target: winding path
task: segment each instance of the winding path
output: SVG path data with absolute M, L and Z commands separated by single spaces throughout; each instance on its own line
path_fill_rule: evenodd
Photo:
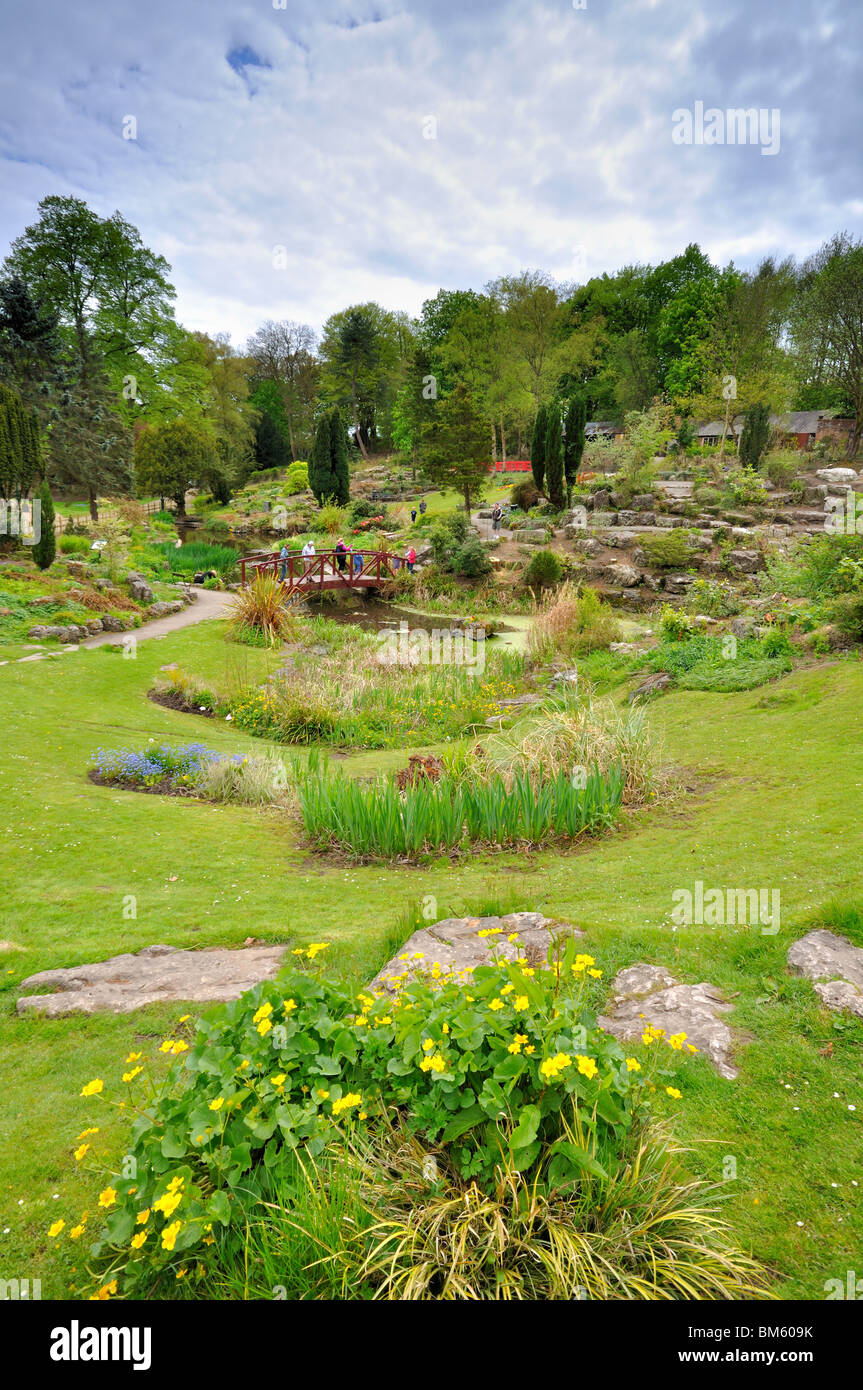
M 104 632 L 84 640 L 78 645 L 88 648 L 110 644 L 119 645 L 130 635 L 134 636 L 136 643 L 145 639 L 164 636 L 173 631 L 210 619 L 226 616 L 234 596 L 229 592 L 193 588 L 196 597 L 189 605 L 179 612 L 144 623 L 139 627 L 131 629 L 126 633 L 112 633 Z

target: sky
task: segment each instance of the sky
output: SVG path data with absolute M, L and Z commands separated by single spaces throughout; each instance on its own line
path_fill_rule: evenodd
M 369 300 L 414 314 L 440 288 L 479 288 L 498 276 L 539 267 L 561 281 L 578 281 L 634 263 L 656 263 L 696 240 L 715 262 L 750 267 L 767 254 L 803 258 L 839 229 L 859 236 L 863 222 L 863 90 L 858 71 L 863 21 L 859 0 L 372 0 L 0 0 L 0 255 L 36 216 L 39 199 L 49 194 L 76 195 L 105 217 L 117 209 L 173 267 L 177 318 L 190 329 L 230 333 L 238 347 L 264 320 L 289 318 L 319 328 L 338 309 Z M 739 107 L 762 113 L 750 143 L 724 114 Z

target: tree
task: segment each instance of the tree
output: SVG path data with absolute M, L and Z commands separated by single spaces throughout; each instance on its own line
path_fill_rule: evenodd
M 170 304 L 176 293 L 168 280 L 169 264 L 144 246 L 138 232 L 117 213 L 103 220 L 80 199 L 52 195 L 39 202 L 39 219 L 14 241 L 5 268 L 26 281 L 36 296 L 52 307 L 69 342 L 81 380 L 87 382 L 93 364 L 103 360 L 117 389 L 126 375 L 134 375 L 140 353 L 149 351 L 157 331 L 174 321 Z
M 32 550 L 32 558 L 40 569 L 47 570 L 53 562 L 56 554 L 56 542 L 54 526 L 55 514 L 52 496 L 47 478 L 42 483 L 40 491 L 39 538 Z
M 26 409 L 18 393 L 0 383 L 0 497 L 5 501 L 14 499 L 19 500 L 27 494 L 41 466 L 41 454 L 38 428 L 33 414 Z
M 218 470 L 219 460 L 215 442 L 209 431 L 200 424 L 184 420 L 176 420 L 159 425 L 146 427 L 135 442 L 135 478 L 138 492 L 172 497 L 180 515 L 185 514 L 185 495 L 188 487 L 212 480 Z
M 328 357 L 327 366 L 343 400 L 350 406 L 355 440 L 364 458 L 368 459 L 367 431 L 361 430 L 360 411 L 361 401 L 365 406 L 365 413 L 373 415 L 374 373 L 379 361 L 379 348 L 374 311 L 377 305 L 362 305 L 349 309 L 342 315 L 334 316 L 325 327 L 321 351 Z
M 48 431 L 50 477 L 64 487 L 83 491 L 88 497 L 91 519 L 98 520 L 98 494 L 129 493 L 132 485 L 132 436 L 117 411 L 116 397 L 104 376 L 93 363 L 87 380 L 73 379 L 64 383 L 51 410 Z
M 255 461 L 258 469 L 265 469 L 286 467 L 291 462 L 291 456 L 282 434 L 271 416 L 266 410 L 261 409 L 255 427 Z
M 260 409 L 268 409 L 277 425 L 284 429 L 292 459 L 306 458 L 314 431 L 314 402 L 320 379 L 321 367 L 314 355 L 316 343 L 315 334 L 309 326 L 288 320 L 270 321 L 264 323 L 248 341 L 246 352 L 252 365 L 253 387 L 253 404 Z M 271 392 L 261 392 L 263 386 L 272 387 Z
M 530 454 L 531 467 L 535 484 L 539 492 L 543 493 L 545 474 L 545 468 L 547 441 L 547 415 L 545 406 L 540 405 L 535 417 L 531 439 Z
M 565 500 L 563 441 L 561 427 L 561 421 L 558 406 L 554 403 L 547 409 L 546 418 L 545 476 L 547 497 L 555 508 L 562 508 Z
M 245 481 L 254 459 L 255 429 L 258 413 L 249 400 L 249 362 L 233 349 L 229 335 L 220 333 L 212 337 L 203 333 L 195 333 L 195 338 L 208 375 L 208 398 L 201 402 L 201 423 L 213 436 L 220 465 L 217 487 L 229 499 L 231 490 Z
M 450 395 L 437 402 L 433 420 L 424 437 L 423 446 L 424 466 L 430 477 L 442 488 L 454 488 L 462 494 L 466 513 L 470 513 L 472 500 L 478 500 L 488 476 L 489 465 L 488 448 L 488 423 L 478 410 L 466 387 L 460 383 Z
M 739 454 L 742 467 L 753 470 L 757 468 L 768 445 L 770 434 L 769 409 L 765 403 L 754 404 L 747 412 L 741 434 Z
M 585 428 L 587 420 L 586 404 L 582 394 L 568 398 L 564 422 L 564 472 L 566 483 L 568 504 L 571 500 L 571 493 L 579 472 L 585 445 Z
M 849 439 L 848 457 L 856 457 L 863 434 L 863 244 L 844 233 L 831 238 L 803 267 L 792 315 L 794 336 L 802 380 L 805 385 L 816 384 L 823 388 L 839 387 L 855 420 L 855 427 Z
M 44 398 L 40 389 L 55 369 L 59 352 L 59 341 L 57 333 L 57 315 L 46 308 L 41 300 L 34 299 L 21 276 L 14 275 L 0 282 L 0 377 L 19 394 L 24 402 L 31 408 L 40 404 Z
M 338 407 L 319 416 L 309 460 L 309 485 L 320 507 L 330 501 L 344 506 L 349 500 L 349 475 L 346 434 Z

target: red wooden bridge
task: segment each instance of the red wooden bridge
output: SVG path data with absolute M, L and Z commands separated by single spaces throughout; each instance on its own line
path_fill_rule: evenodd
M 272 573 L 284 583 L 289 595 L 300 594 L 326 589 L 374 589 L 409 564 L 405 557 L 389 551 L 369 551 L 357 549 L 343 553 L 332 550 L 318 552 L 312 556 L 293 554 L 282 560 L 278 552 L 257 552 L 240 558 L 241 583 L 243 587 L 260 574 Z

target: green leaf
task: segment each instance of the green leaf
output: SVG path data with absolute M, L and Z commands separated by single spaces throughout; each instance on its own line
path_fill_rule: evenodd
M 535 1161 L 541 1149 L 541 1144 L 538 1139 L 528 1145 L 512 1150 L 512 1167 L 519 1172 L 523 1172 L 530 1168 Z
M 208 1204 L 207 1213 L 211 1219 L 225 1225 L 229 1224 L 231 1217 L 231 1210 L 229 1198 L 224 1191 L 218 1190 L 212 1194 Z
M 526 1104 L 520 1112 L 519 1121 L 510 1139 L 510 1149 L 514 1151 L 532 1144 L 536 1137 L 541 1120 L 541 1112 L 538 1106 Z
M 486 1113 L 480 1105 L 475 1104 L 457 1115 L 448 1123 L 443 1132 L 442 1143 L 448 1143 L 460 1137 L 469 1130 L 486 1119 Z

